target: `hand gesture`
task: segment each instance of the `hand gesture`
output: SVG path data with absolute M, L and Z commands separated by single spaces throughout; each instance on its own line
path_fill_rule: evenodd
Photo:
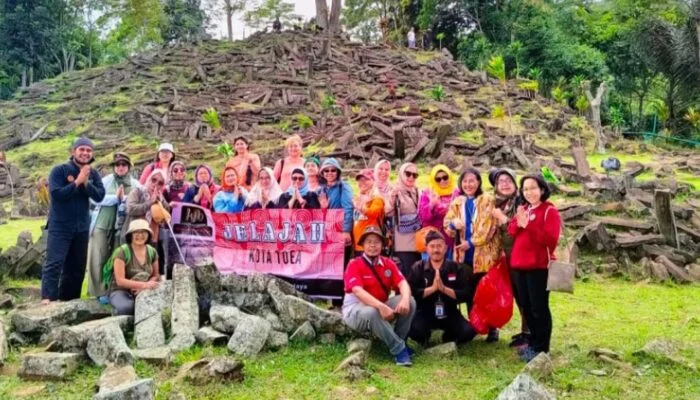
M 321 193 L 318 197 L 320 205 L 322 209 L 326 209 L 329 207 L 329 203 L 327 195 L 325 193 Z
M 470 247 L 468 242 L 465 240 L 459 245 L 455 246 L 455 250 L 461 250 L 465 252 L 469 250 Z
M 211 200 L 211 193 L 208 185 L 204 184 L 206 185 L 202 185 L 202 192 L 205 197 L 207 197 L 207 199 Z
M 396 314 L 404 316 L 407 315 L 410 311 L 410 304 L 409 297 L 405 297 L 403 295 L 400 301 L 397 305 L 394 311 Z
M 236 185 L 236 186 L 234 190 L 234 195 L 238 198 L 242 197 L 241 196 L 241 189 L 240 185 Z
M 518 226 L 522 228 L 525 228 L 528 224 L 528 216 L 524 206 L 519 206 L 516 212 L 516 217 Z
M 464 230 L 465 226 L 465 222 L 462 219 L 456 218 L 452 220 L 452 225 L 453 225 L 455 230 Z
M 343 234 L 344 242 L 345 246 L 350 246 L 352 243 L 352 238 L 350 234 L 351 233 L 345 232 Z
M 86 183 L 89 177 L 91 169 L 89 165 L 85 165 L 81 167 L 81 168 L 77 178 L 76 178 L 75 182 L 77 186 L 82 185 Z
M 150 280 L 152 281 L 146 281 L 145 285 L 147 289 L 155 289 L 159 287 L 159 282 Z
M 508 217 L 504 214 L 502 210 L 498 208 L 494 208 L 491 213 L 492 215 L 500 224 L 504 224 L 508 219 Z
M 393 321 L 395 317 L 395 311 L 385 304 L 382 304 L 379 309 L 380 314 L 385 321 L 389 322 Z
M 123 185 L 119 185 L 116 192 L 117 199 L 120 201 L 123 199 L 124 195 L 124 189 Z
M 269 201 L 267 192 L 263 190 L 261 194 L 261 204 L 264 208 L 267 205 L 268 201 Z

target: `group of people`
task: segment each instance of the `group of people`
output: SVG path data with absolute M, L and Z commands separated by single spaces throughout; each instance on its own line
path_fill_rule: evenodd
M 549 187 L 540 175 L 527 175 L 518 180 L 514 172 L 506 168 L 490 171 L 488 178 L 495 192 L 485 193 L 480 171 L 468 167 L 457 176 L 445 164 L 432 167 L 427 190 L 417 188 L 418 168 L 413 162 L 400 165 L 395 183 L 391 181 L 391 163 L 386 159 L 353 175 L 358 187 L 356 194 L 344 175 L 340 162 L 333 158 L 304 157 L 302 139 L 294 134 L 285 141 L 285 156 L 270 168 L 262 165 L 260 157 L 252 152 L 250 140 L 242 136 L 234 139 L 235 155 L 225 164 L 217 185 L 211 167 L 201 164 L 194 169 L 194 181 L 188 181 L 184 162 L 178 159 L 172 144 L 162 143 L 153 162 L 145 167 L 138 180 L 132 177 L 133 165 L 128 155 L 120 152 L 113 154 L 112 173 L 102 177 L 91 167 L 93 146 L 88 138 L 78 138 L 74 144 L 70 161 L 52 169 L 49 181 L 51 205 L 48 223 L 48 255 L 42 278 L 42 301 L 78 299 L 86 265 L 89 265 L 89 293 L 112 305 L 118 314 L 133 314 L 135 296 L 142 290 L 156 288 L 163 276 L 169 276 L 167 257 L 169 211 L 175 202 L 192 203 L 215 212 L 234 213 L 254 209 L 343 209 L 343 235 L 346 248 L 342 315 L 347 325 L 356 330 L 369 330 L 387 344 L 398 365 L 411 365 L 412 350 L 405 344 L 408 337 L 426 346 L 433 330 L 443 330 L 443 341 L 469 342 L 477 335 L 474 328 L 458 307 L 464 302 L 470 311 L 479 282 L 491 268 L 510 268 L 515 298 L 522 317 L 521 333 L 513 337 L 511 345 L 518 348 L 523 360 L 529 361 L 540 352 L 548 352 L 552 329 L 546 270 L 559 240 L 561 224 L 556 207 L 548 201 Z M 497 328 L 491 326 L 486 341 L 499 341 Z

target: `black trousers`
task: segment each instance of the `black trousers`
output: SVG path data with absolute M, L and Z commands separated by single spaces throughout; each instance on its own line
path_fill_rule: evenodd
M 452 310 L 448 312 L 446 318 L 442 319 L 435 318 L 434 309 L 426 308 L 418 309 L 413 319 L 409 335 L 409 337 L 424 346 L 428 344 L 432 330 L 443 330 L 442 342 L 447 342 L 454 341 L 458 343 L 465 343 L 470 341 L 475 337 L 476 333 L 472 326 L 458 310 Z
M 519 298 L 518 304 L 522 307 L 531 334 L 528 346 L 537 352 L 549 352 L 552 332 L 552 317 L 549 305 L 549 293 L 547 290 L 548 269 L 526 270 L 518 270 L 514 269 L 512 273 L 513 279 L 517 289 L 516 293 Z
M 42 299 L 48 299 L 52 301 L 59 300 L 66 301 L 80 298 L 86 268 L 89 237 L 89 232 L 64 232 L 48 231 L 46 261 L 42 271 L 42 284 L 41 289 Z
M 400 260 L 400 265 L 398 265 L 399 269 L 404 276 L 408 276 L 408 273 L 415 262 L 421 260 L 421 255 L 417 252 L 394 252 L 394 256 Z

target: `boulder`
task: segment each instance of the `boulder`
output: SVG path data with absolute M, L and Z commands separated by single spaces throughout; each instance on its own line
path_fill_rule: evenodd
M 314 340 L 316 336 L 316 334 L 313 327 L 309 321 L 306 321 L 293 333 L 289 339 L 293 342 L 310 342 Z
M 288 345 L 289 337 L 287 333 L 274 330 L 272 330 L 269 334 L 265 345 L 268 349 L 277 350 Z
M 244 365 L 242 361 L 229 357 L 217 357 L 213 358 L 205 358 L 185 364 L 180 369 L 175 380 L 183 379 L 189 381 L 191 384 L 199 386 L 220 382 L 242 382 L 244 378 L 243 371 Z
M 366 363 L 367 353 L 364 351 L 358 351 L 351 354 L 339 364 L 334 371 L 334 373 L 340 373 L 344 374 L 345 379 L 352 381 L 368 378 L 371 374 L 364 369 Z
M 2 320 L 0 320 L 0 368 L 4 366 L 4 363 L 9 353 L 9 347 L 8 340 L 5 329 L 4 324 Z
M 237 307 L 218 304 L 219 303 L 213 303 L 210 312 L 211 327 L 220 332 L 232 334 L 242 318 L 247 315 L 241 312 Z
M 173 270 L 173 297 L 171 311 L 171 328 L 174 337 L 170 344 L 179 349 L 190 348 L 195 342 L 195 334 L 199 328 L 199 311 L 194 271 L 188 266 L 181 264 L 175 264 Z
M 216 330 L 211 327 L 207 326 L 199 329 L 195 335 L 198 343 L 204 346 L 209 345 L 219 346 L 220 345 L 224 345 L 229 341 L 229 336 Z
M 133 326 L 133 317 L 129 316 L 113 316 L 96 320 L 85 322 L 81 324 L 70 326 L 61 326 L 52 331 L 49 336 L 49 341 L 53 341 L 57 343 L 63 352 L 72 352 L 81 353 L 85 351 L 90 336 L 104 326 L 117 325 L 125 335 L 130 331 Z
M 350 354 L 359 351 L 363 351 L 369 353 L 371 348 L 372 344 L 371 340 L 367 339 L 359 338 L 349 341 L 347 344 L 347 352 Z
M 7 293 L 0 293 L 0 309 L 12 309 L 14 306 L 14 297 L 11 295 Z
M 194 269 L 196 280 L 198 294 L 207 294 L 211 295 L 222 291 L 222 278 L 220 273 L 214 264 L 206 263 L 208 264 L 199 265 Z
M 104 366 L 109 364 L 124 365 L 129 365 L 133 364 L 133 356 L 126 342 L 121 329 L 117 324 L 112 324 L 101 327 L 91 334 L 87 344 L 87 354 L 94 363 L 99 366 Z
M 342 320 L 342 315 L 339 313 L 323 309 L 301 298 L 290 295 L 286 295 L 280 299 L 277 311 L 280 318 L 285 326 L 299 326 L 308 320 L 317 333 L 334 333 L 342 335 L 346 334 L 348 331 Z
M 522 372 L 526 373 L 531 376 L 541 379 L 550 377 L 553 373 L 554 366 L 550 357 L 546 353 L 542 352 L 537 355 L 537 356 L 527 363 Z
M 18 236 L 16 242 L 16 246 L 19 248 L 27 250 L 33 243 L 33 237 L 31 231 L 22 231 Z
M 238 293 L 245 292 L 247 287 L 247 280 L 245 276 L 234 274 L 230 274 L 222 277 L 221 280 L 221 285 L 226 292 Z
M 101 391 L 96 394 L 92 397 L 92 400 L 150 400 L 155 398 L 156 385 L 153 379 L 140 379 L 133 381 L 124 383 L 109 390 Z
M 663 339 L 655 339 L 648 343 L 641 349 L 634 352 L 633 355 L 640 357 L 646 357 L 678 365 L 694 370 L 697 369 L 695 365 L 681 355 L 681 346 L 679 343 Z
M 650 272 L 650 276 L 655 280 L 659 282 L 664 282 L 670 280 L 670 275 L 666 267 L 659 263 L 649 260 L 648 264 Z
M 52 329 L 62 325 L 72 325 L 88 321 L 107 317 L 111 315 L 111 311 L 108 307 L 102 306 L 96 299 L 84 300 L 79 299 L 66 302 L 53 302 L 47 305 L 40 305 L 30 308 L 16 311 L 12 316 L 11 321 L 16 331 L 25 334 L 38 336 L 42 334 L 49 333 Z
M 28 353 L 23 356 L 21 366 L 18 374 L 21 378 L 29 380 L 62 380 L 72 374 L 77 368 L 82 355 L 75 353 L 40 352 L 42 353 Z
M 270 281 L 275 278 L 269 275 L 258 273 L 254 273 L 246 276 L 246 288 L 247 292 L 254 293 L 264 293 L 267 291 L 267 287 Z
M 186 334 L 185 332 L 174 335 L 168 345 L 168 347 L 172 349 L 174 353 L 186 350 L 190 348 L 196 344 L 196 338 L 194 334 L 187 332 Z
M 700 282 L 700 264 L 690 264 L 686 266 L 687 272 L 688 274 L 694 282 Z
M 327 333 L 319 335 L 318 341 L 323 344 L 327 344 L 328 345 L 337 343 L 336 342 L 336 335 L 332 333 Z
M 284 325 L 278 316 L 271 309 L 267 308 L 263 308 L 258 314 L 270 322 L 274 330 L 287 331 Z
M 552 394 L 542 385 L 525 373 L 521 373 L 499 394 L 496 400 L 554 400 L 557 398 Z
M 151 290 L 146 290 L 142 292 L 136 297 L 134 323 L 134 336 L 136 340 L 136 344 L 138 348 L 151 348 L 161 346 L 165 344 L 165 330 L 163 324 L 163 313 L 165 309 L 171 306 L 172 300 L 172 281 L 161 282 L 158 288 Z
M 450 342 L 438 345 L 437 345 L 427 349 L 424 352 L 425 355 L 429 355 L 436 356 L 441 358 L 452 357 L 457 355 L 457 347 L 455 342 Z
M 258 314 L 270 301 L 270 295 L 259 293 L 242 293 L 220 292 L 212 295 L 212 301 L 220 304 L 234 306 L 249 313 Z
M 248 357 L 256 355 L 263 349 L 271 330 L 271 324 L 265 319 L 251 315 L 244 318 L 236 328 L 227 346 L 230 351 L 235 354 Z
M 97 386 L 99 392 L 104 392 L 109 391 L 123 384 L 136 381 L 138 378 L 133 366 L 129 365 L 117 366 L 119 365 L 109 365 L 103 372 L 99 379 Z
M 159 366 L 166 366 L 170 364 L 172 360 L 173 356 L 173 351 L 170 347 L 166 346 L 162 346 L 158 347 L 145 349 L 136 349 L 132 350 L 132 354 L 136 359 L 141 360 L 147 363 Z
M 8 341 L 10 346 L 15 347 L 23 347 L 29 345 L 30 341 L 26 336 L 20 333 L 16 332 L 12 332 L 9 336 Z

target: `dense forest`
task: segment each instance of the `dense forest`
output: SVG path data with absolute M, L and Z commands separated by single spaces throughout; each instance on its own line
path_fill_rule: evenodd
M 602 123 L 621 133 L 657 132 L 700 142 L 700 0 L 345 0 L 341 13 L 339 0 L 316 0 L 317 15 L 313 22 L 332 31 L 336 20 L 357 40 L 406 46 L 406 34 L 414 28 L 419 47 L 446 48 L 470 69 L 488 71 L 497 78 L 500 70 L 503 76 L 584 114 L 600 103 Z M 156 47 L 209 39 L 216 31 L 211 18 L 221 16 L 226 23 L 227 39 L 231 40 L 234 17 L 238 15 L 253 29 L 266 29 L 277 17 L 289 28 L 298 21 L 293 2 L 278 0 L 3 0 L 0 10 L 0 99 L 10 98 L 33 82 L 67 72 L 120 62 L 130 55 Z

